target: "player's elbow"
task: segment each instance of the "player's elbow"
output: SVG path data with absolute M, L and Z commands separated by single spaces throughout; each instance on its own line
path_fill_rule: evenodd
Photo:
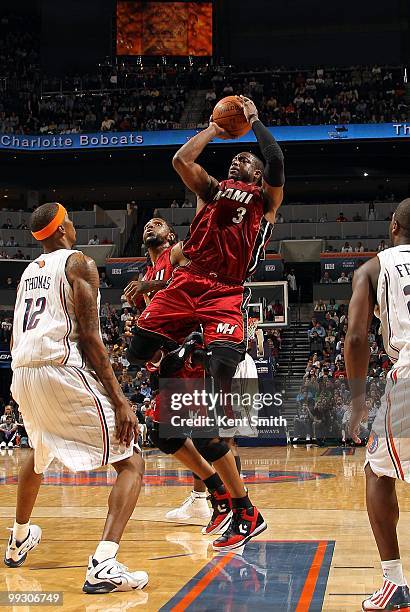
M 173 157 L 172 162 L 173 167 L 177 172 L 184 164 L 184 162 L 182 157 L 180 153 L 178 151 Z
M 365 345 L 367 346 L 368 340 L 368 336 L 367 332 L 359 333 L 361 332 L 348 332 L 345 342 L 346 346 L 352 349 L 358 349 Z

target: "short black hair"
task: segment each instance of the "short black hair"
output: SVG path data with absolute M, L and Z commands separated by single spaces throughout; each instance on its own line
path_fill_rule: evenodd
M 400 202 L 394 213 L 394 218 L 402 229 L 404 234 L 410 237 L 410 198 L 407 198 Z
M 53 202 L 51 203 L 46 203 L 38 207 L 32 214 L 30 218 L 30 228 L 32 232 L 36 232 L 41 230 L 45 228 L 55 217 L 57 213 L 58 207 L 58 202 Z

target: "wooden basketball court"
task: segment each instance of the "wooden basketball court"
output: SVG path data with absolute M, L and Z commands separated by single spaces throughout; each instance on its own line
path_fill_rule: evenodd
M 213 554 L 211 547 L 212 537 L 201 536 L 199 524 L 170 523 L 164 520 L 165 513 L 180 503 L 190 490 L 190 476 L 176 461 L 155 451 L 146 452 L 146 475 L 139 502 L 125 534 L 118 558 L 132 569 L 143 569 L 149 572 L 150 582 L 143 592 L 90 596 L 81 592 L 89 553 L 93 552 L 99 539 L 106 510 L 106 503 L 114 473 L 111 469 L 91 473 L 71 474 L 54 462 L 49 470 L 42 487 L 33 520 L 43 528 L 43 541 L 19 570 L 3 568 L 0 572 L 0 591 L 62 591 L 64 604 L 59 609 L 76 612 L 138 610 L 221 610 L 328 611 L 361 610 L 360 601 L 381 585 L 380 563 L 365 511 L 363 465 L 364 449 L 329 449 L 312 447 L 241 448 L 242 467 L 251 496 L 261 510 L 268 523 L 268 530 L 250 542 L 241 553 Z M 5 547 L 8 536 L 7 528 L 13 525 L 17 470 L 27 450 L 17 449 L 10 454 L 4 450 L 0 459 L 0 521 L 1 547 Z M 401 506 L 400 537 L 405 570 L 409 570 L 407 560 L 410 555 L 410 489 L 399 482 L 398 489 Z M 43 606 L 16 606 L 14 610 L 51 609 Z

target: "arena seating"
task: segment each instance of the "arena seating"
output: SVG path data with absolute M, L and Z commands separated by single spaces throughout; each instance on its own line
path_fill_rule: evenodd
M 69 213 L 77 230 L 77 247 L 96 259 L 98 265 L 104 265 L 107 257 L 122 253 L 136 219 L 136 215 L 128 215 L 125 210 L 105 211 L 96 205 L 92 211 L 76 211 Z M 33 259 L 41 253 L 41 249 L 32 236 L 28 229 L 18 229 L 22 224 L 28 226 L 30 214 L 29 212 L 2 210 L 0 214 L 0 259 L 8 258 L 15 259 L 15 255 L 18 250 L 22 252 L 25 258 Z M 88 243 L 96 235 L 99 241 L 100 245 L 89 245 Z M 6 246 L 12 236 L 16 244 L 12 246 Z M 3 228 L 9 221 L 13 226 L 9 229 Z
M 254 99 L 266 124 L 272 125 L 339 124 L 352 123 L 405 122 L 409 116 L 402 66 L 374 66 L 332 67 L 312 69 L 256 68 L 250 71 L 237 66 L 198 63 L 163 65 L 138 64 L 124 59 L 116 65 L 103 64 L 96 68 L 94 74 L 57 79 L 41 72 L 39 58 L 39 24 L 34 22 L 28 34 L 26 22 L 20 17 L 0 13 L 0 133 L 59 133 L 169 129 L 205 127 L 216 100 L 232 93 L 242 93 Z

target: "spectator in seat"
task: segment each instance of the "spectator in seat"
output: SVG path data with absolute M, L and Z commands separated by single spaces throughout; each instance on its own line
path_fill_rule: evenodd
M 337 222 L 346 222 L 349 220 L 344 216 L 343 212 L 340 212 L 338 217 L 336 219 Z
M 277 213 L 275 220 L 275 224 L 282 223 L 284 223 L 284 219 L 281 213 Z
M 338 278 L 337 282 L 340 283 L 348 283 L 350 282 L 348 277 L 347 277 L 345 272 L 341 272 L 341 276 Z
M 377 252 L 380 252 L 386 249 L 387 247 L 384 240 L 381 240 L 377 248 Z
M 327 212 L 323 213 L 319 220 L 320 223 L 327 223 L 328 221 L 327 213 L 325 213 Z
M 24 259 L 24 253 L 20 250 L 22 249 L 18 249 L 15 254 L 14 253 L 13 259 Z
M 9 415 L 6 418 L 5 422 L 0 423 L 0 448 L 5 448 L 7 445 L 9 448 L 13 448 L 15 439 L 17 434 L 18 426 L 13 416 Z
M 115 121 L 107 116 L 105 116 L 101 124 L 101 131 L 108 131 L 112 130 L 115 124 Z
M 321 279 L 320 278 L 320 283 L 323 284 L 330 284 L 333 282 L 329 274 L 330 273 L 326 271 L 323 275 Z
M 353 252 L 353 249 L 349 242 L 346 241 L 344 245 L 341 250 L 342 253 L 348 253 Z
M 11 219 L 9 218 L 7 218 L 5 223 L 2 225 L 2 229 L 13 229 L 13 224 L 12 226 Z
M 17 242 L 15 240 L 14 236 L 10 236 L 10 239 L 6 242 L 6 246 L 9 247 L 15 247 L 19 246 Z
M 187 199 L 185 199 L 181 207 L 182 208 L 191 208 L 193 207 L 192 202 Z
M 94 235 L 93 238 L 90 239 L 88 243 L 88 245 L 99 245 L 100 243 L 99 239 L 97 235 Z
M 357 245 L 354 250 L 354 252 L 358 253 L 359 252 L 364 252 L 365 250 L 364 246 L 363 246 L 362 242 L 359 241 L 357 244 Z
M 178 202 L 174 199 L 171 204 L 170 207 L 173 208 L 179 208 L 179 206 Z
M 107 288 L 111 287 L 110 282 L 109 284 L 108 278 L 106 274 L 106 272 L 102 271 L 100 277 L 100 288 Z

